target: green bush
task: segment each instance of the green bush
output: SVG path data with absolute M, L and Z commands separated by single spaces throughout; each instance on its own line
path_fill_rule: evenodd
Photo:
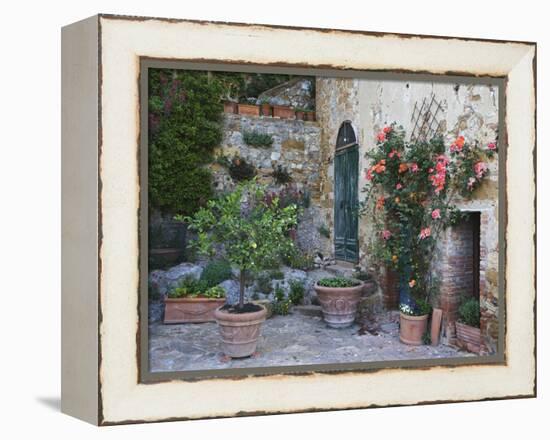
M 231 278 L 232 272 L 230 263 L 225 260 L 214 260 L 210 261 L 204 269 L 201 275 L 200 280 L 205 282 L 208 287 L 213 287 L 226 280 Z
M 304 284 L 301 282 L 295 280 L 291 280 L 293 281 L 290 281 L 290 290 L 288 298 L 293 305 L 297 305 L 301 303 L 303 301 L 305 290 Z
M 291 304 L 292 304 L 290 299 L 285 298 L 285 294 L 283 289 L 277 285 L 275 292 L 275 299 L 272 303 L 273 309 L 273 313 L 279 315 L 286 315 L 289 313 Z
M 359 280 L 350 278 L 338 277 L 332 277 L 330 278 L 325 278 L 321 279 L 316 283 L 320 286 L 324 287 L 341 288 L 345 288 L 357 286 L 362 283 Z
M 281 165 L 277 165 L 274 169 L 271 175 L 277 184 L 284 184 L 288 183 L 292 181 L 292 177 L 290 173 L 286 168 Z
M 460 321 L 465 324 L 470 326 L 479 328 L 480 324 L 480 308 L 479 301 L 475 298 L 468 298 L 463 301 L 458 310 L 459 316 Z
M 236 156 L 230 161 L 228 168 L 229 173 L 231 177 L 234 181 L 239 182 L 249 181 L 253 179 L 256 175 L 256 169 L 254 165 L 249 163 L 243 158 Z
M 271 135 L 262 133 L 255 131 L 243 131 L 242 133 L 243 141 L 248 145 L 255 147 L 259 147 L 268 148 L 272 146 L 273 142 L 273 138 Z
M 271 270 L 270 273 L 271 280 L 279 280 L 284 279 L 284 274 L 281 270 L 277 269 L 273 270 Z
M 149 81 L 149 197 L 150 205 L 163 211 L 176 214 L 191 215 L 212 197 L 212 176 L 206 165 L 212 162 L 214 149 L 222 140 L 222 131 L 221 120 L 223 107 L 220 98 L 223 90 L 220 83 L 214 78 L 208 78 L 207 72 L 163 69 L 150 69 Z
M 306 271 L 314 269 L 314 256 L 300 252 L 298 249 L 294 249 L 294 251 L 289 253 L 284 259 L 284 263 L 293 269 L 297 269 Z
M 261 272 L 257 277 L 256 281 L 257 289 L 261 292 L 265 294 L 269 294 L 273 291 L 271 281 L 272 279 L 269 273 L 265 272 Z
M 171 289 L 168 293 L 168 298 L 193 298 L 197 297 L 216 298 L 221 298 L 225 297 L 225 290 L 221 287 L 217 286 L 209 287 L 205 281 L 201 280 L 197 280 L 191 277 L 187 277 L 179 282 L 177 286 Z

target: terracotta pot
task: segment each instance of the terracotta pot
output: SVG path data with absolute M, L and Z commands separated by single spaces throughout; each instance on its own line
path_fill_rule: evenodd
M 274 105 L 273 108 L 273 117 L 277 117 L 283 119 L 294 119 L 295 117 L 295 112 L 291 107 L 285 106 L 280 106 Z
M 237 103 L 230 101 L 224 101 L 224 113 L 229 113 L 234 114 L 238 113 L 238 108 Z
M 456 332 L 457 344 L 462 348 L 474 353 L 479 353 L 481 346 L 481 333 L 480 328 L 474 327 L 458 322 L 456 322 Z
M 427 326 L 428 314 L 420 316 L 411 316 L 400 313 L 400 330 L 399 337 L 401 342 L 410 345 L 423 345 L 423 337 L 427 330 Z
M 260 110 L 259 106 L 255 105 L 243 104 L 238 104 L 238 113 L 242 115 L 255 116 L 259 116 L 260 114 Z
M 272 117 L 272 109 L 270 104 L 261 104 L 260 109 L 261 107 L 261 112 L 262 116 Z
M 190 323 L 215 322 L 214 311 L 225 304 L 225 298 L 198 298 L 166 298 L 165 303 L 164 324 Z
M 261 306 L 262 308 L 260 311 L 248 313 L 229 313 L 219 308 L 215 310 L 214 315 L 219 327 L 222 343 L 223 350 L 226 355 L 235 358 L 241 358 L 250 356 L 256 351 L 257 341 L 260 335 L 260 330 L 262 322 L 266 319 L 267 312 L 265 307 Z
M 345 288 L 339 288 L 325 287 L 315 284 L 314 288 L 321 306 L 324 320 L 328 326 L 335 328 L 343 328 L 351 326 L 354 322 L 361 297 L 363 289 L 363 283 L 356 286 Z
M 295 114 L 297 120 L 305 120 L 305 112 L 301 111 L 296 111 Z
M 316 119 L 316 113 L 314 112 L 306 112 L 305 116 L 305 120 L 310 121 L 315 121 Z

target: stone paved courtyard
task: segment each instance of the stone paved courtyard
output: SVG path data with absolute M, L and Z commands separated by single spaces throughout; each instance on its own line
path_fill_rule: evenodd
M 367 332 L 356 325 L 346 329 L 330 329 L 319 316 L 307 316 L 296 312 L 286 316 L 274 316 L 264 322 L 256 357 L 227 361 L 223 357 L 216 323 L 165 325 L 157 318 L 161 311 L 157 310 L 149 326 L 150 366 L 152 372 L 161 372 L 194 370 L 299 365 L 309 365 L 333 363 L 421 359 L 474 356 L 470 353 L 442 344 L 436 347 L 426 345 L 415 347 L 400 343 L 398 337 L 398 313 L 391 312 L 380 315 Z

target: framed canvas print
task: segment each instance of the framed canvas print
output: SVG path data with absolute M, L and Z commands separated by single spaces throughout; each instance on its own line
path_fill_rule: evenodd
M 367 32 L 99 15 L 62 28 L 62 187 L 63 191 L 62 408 L 65 413 L 99 425 L 526 397 L 536 396 L 535 281 L 535 175 L 536 47 L 534 43 L 372 33 Z

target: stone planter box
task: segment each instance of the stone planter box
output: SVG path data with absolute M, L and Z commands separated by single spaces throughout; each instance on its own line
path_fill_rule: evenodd
M 149 250 L 149 265 L 153 268 L 166 267 L 173 266 L 177 264 L 184 258 L 185 254 L 185 250 L 181 248 L 154 248 Z
M 479 354 L 481 349 L 481 332 L 479 328 L 470 326 L 456 321 L 456 329 L 457 345 L 462 348 L 468 351 Z
M 165 303 L 164 324 L 196 323 L 211 322 L 215 321 L 214 311 L 225 304 L 225 298 L 199 298 L 166 298 Z
M 238 107 L 237 103 L 230 101 L 224 101 L 224 113 L 227 113 L 234 114 L 238 113 Z
M 260 116 L 260 107 L 256 105 L 242 104 L 238 104 L 238 112 L 240 115 L 253 116 Z
M 274 105 L 273 108 L 273 117 L 275 117 L 283 119 L 294 119 L 295 117 L 295 112 L 291 107 L 285 106 L 280 106 Z

